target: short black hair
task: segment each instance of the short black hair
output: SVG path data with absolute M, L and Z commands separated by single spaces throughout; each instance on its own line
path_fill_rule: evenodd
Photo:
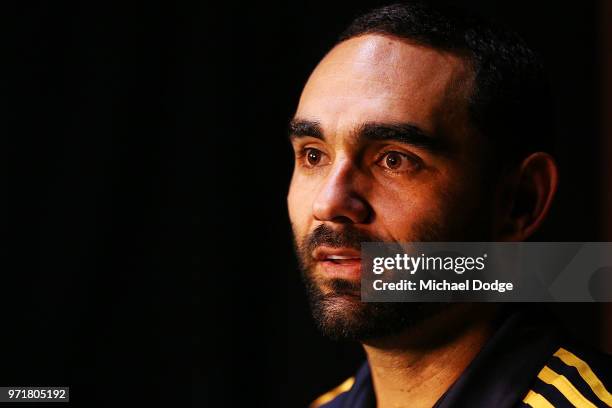
M 469 104 L 470 114 L 473 126 L 491 141 L 497 156 L 505 163 L 515 162 L 531 152 L 540 151 L 552 152 L 554 135 L 553 105 L 548 84 L 540 59 L 518 34 L 480 17 L 450 6 L 437 6 L 419 1 L 411 1 L 377 8 L 355 19 L 339 38 L 338 43 L 356 37 L 368 34 L 381 34 L 408 40 L 432 48 L 454 53 L 463 57 L 471 64 L 475 72 L 475 84 Z

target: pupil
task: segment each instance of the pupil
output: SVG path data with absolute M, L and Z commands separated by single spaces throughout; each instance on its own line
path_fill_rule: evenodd
M 308 154 L 308 160 L 310 164 L 317 164 L 320 158 L 319 153 L 311 150 Z
M 388 167 L 393 168 L 397 167 L 399 164 L 399 159 L 397 156 L 397 154 L 389 154 L 387 157 L 387 163 Z

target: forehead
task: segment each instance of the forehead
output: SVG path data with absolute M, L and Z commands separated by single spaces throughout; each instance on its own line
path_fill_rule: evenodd
M 330 133 L 352 128 L 364 122 L 389 122 L 414 123 L 426 131 L 439 132 L 442 128 L 467 117 L 467 99 L 471 92 L 473 81 L 473 71 L 464 59 L 457 55 L 408 42 L 398 38 L 380 35 L 364 35 L 340 43 L 329 52 L 314 70 L 303 91 L 296 113 L 297 117 L 315 120 Z

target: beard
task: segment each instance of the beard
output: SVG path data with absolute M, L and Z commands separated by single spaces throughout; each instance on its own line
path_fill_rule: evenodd
M 317 276 L 314 272 L 317 263 L 312 259 L 312 251 L 320 245 L 338 248 L 340 247 L 360 250 L 361 242 L 385 242 L 379 237 L 364 233 L 349 224 L 345 224 L 341 230 L 335 230 L 322 223 L 299 244 L 294 240 L 295 247 L 312 314 L 318 328 L 326 336 L 336 340 L 356 340 L 361 342 L 396 335 L 436 315 L 449 307 L 449 303 L 420 302 L 398 303 L 369 303 L 361 302 L 361 283 L 343 279 L 330 279 Z M 440 228 L 434 225 L 424 225 L 418 230 L 416 242 L 440 241 L 443 236 Z
M 363 342 L 397 335 L 451 309 L 454 304 L 446 302 L 412 302 L 390 303 L 361 302 L 361 283 L 344 279 L 331 279 L 314 274 L 317 264 L 312 255 L 314 250 L 321 245 L 337 248 L 350 248 L 360 251 L 362 242 L 383 242 L 387 244 L 400 243 L 361 231 L 351 224 L 347 223 L 333 229 L 326 224 L 320 224 L 299 242 L 294 232 L 294 243 L 312 314 L 317 326 L 324 335 L 337 340 L 355 340 Z M 485 200 L 474 200 L 475 205 L 447 209 L 437 220 L 422 221 L 414 227 L 410 237 L 406 237 L 405 242 L 489 241 L 492 219 L 477 203 L 483 204 Z M 448 195 L 446 202 L 458 202 L 452 195 Z M 482 193 L 481 198 L 488 197 Z
M 399 303 L 365 303 L 360 301 L 360 285 L 345 280 L 335 279 L 326 282 L 327 290 L 322 289 L 321 284 L 303 274 L 312 314 L 318 329 L 326 336 L 332 339 L 364 342 L 396 335 L 436 315 L 449 307 L 450 303 L 427 303 L 421 302 Z

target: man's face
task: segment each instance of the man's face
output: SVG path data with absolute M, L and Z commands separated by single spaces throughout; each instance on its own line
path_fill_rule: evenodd
M 474 74 L 469 64 L 461 57 L 390 37 L 378 35 L 366 35 L 339 43 L 318 65 L 305 86 L 291 128 L 291 140 L 295 153 L 295 166 L 288 197 L 289 212 L 299 256 L 312 300 L 315 316 L 324 330 L 332 335 L 346 337 L 369 337 L 389 334 L 403 328 L 389 326 L 385 321 L 400 316 L 400 327 L 419 317 L 406 314 L 423 314 L 424 305 L 381 305 L 361 303 L 359 299 L 360 266 L 359 243 L 363 241 L 397 242 L 487 240 L 489 228 L 490 200 L 482 182 L 486 140 L 470 126 L 468 103 L 473 87 Z

